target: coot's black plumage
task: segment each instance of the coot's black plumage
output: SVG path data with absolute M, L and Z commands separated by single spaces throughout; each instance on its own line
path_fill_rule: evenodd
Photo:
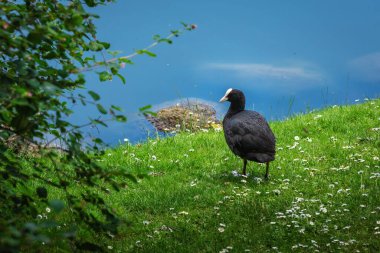
M 275 137 L 267 122 L 264 117 L 255 111 L 245 110 L 245 97 L 242 91 L 235 89 L 228 89 L 224 97 L 220 98 L 220 102 L 228 101 L 231 103 L 228 111 L 223 120 L 224 136 L 229 147 L 234 154 L 242 158 L 244 162 L 243 169 L 243 175 L 246 175 L 246 168 L 247 160 L 262 163 L 266 163 L 266 171 L 265 178 L 268 178 L 269 174 L 269 162 L 275 160 Z

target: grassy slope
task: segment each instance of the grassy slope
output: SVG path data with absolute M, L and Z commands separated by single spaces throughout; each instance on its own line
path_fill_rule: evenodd
M 272 122 L 271 126 L 277 138 L 277 158 L 271 165 L 271 179 L 267 182 L 262 180 L 265 172 L 264 166 L 249 162 L 249 178 L 232 176 L 231 170 L 241 171 L 242 161 L 232 154 L 225 143 L 222 132 L 183 134 L 170 138 L 155 140 L 137 146 L 125 145 L 109 151 L 102 161 L 111 167 L 124 169 L 136 173 L 146 173 L 153 172 L 151 177 L 143 179 L 137 184 L 130 184 L 128 189 L 107 196 L 107 201 L 112 202 L 118 212 L 132 222 L 123 228 L 122 233 L 107 243 L 115 250 L 137 252 L 274 252 L 305 251 L 334 252 L 338 251 L 349 252 L 380 252 L 380 168 L 379 153 L 380 145 L 379 130 L 373 129 L 380 127 L 380 100 L 373 100 L 360 105 L 330 108 L 309 114 L 296 116 L 283 122 Z

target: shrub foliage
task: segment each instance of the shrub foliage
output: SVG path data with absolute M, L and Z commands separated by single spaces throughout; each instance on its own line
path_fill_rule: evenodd
M 96 159 L 101 153 L 102 140 L 96 137 L 88 142 L 81 131 L 81 127 L 66 120 L 74 112 L 70 109 L 75 103 L 90 104 L 96 107 L 108 120 L 126 121 L 117 105 L 106 108 L 99 103 L 100 96 L 93 91 L 89 91 L 84 95 L 74 91 L 85 86 L 84 70 L 103 69 L 97 72 L 101 81 L 109 81 L 115 76 L 126 82 L 119 72 L 120 67 L 131 62 L 130 58 L 139 54 L 155 55 L 147 50 L 160 42 L 171 43 L 170 37 L 178 36 L 179 31 L 172 31 L 168 38 L 154 37 L 155 42 L 146 49 L 138 50 L 130 56 L 104 60 L 104 51 L 115 57 L 116 53 L 107 51 L 111 45 L 96 38 L 96 28 L 93 22 L 98 17 L 88 12 L 94 7 L 112 2 L 112 0 L 59 1 L 25 0 L 23 1 L 0 1 L 0 172 L 1 176 L 0 191 L 0 252 L 11 252 L 39 247 L 60 246 L 73 250 L 95 250 L 100 251 L 106 247 L 100 242 L 90 242 L 86 241 L 79 228 L 84 229 L 90 233 L 116 234 L 121 221 L 101 196 L 112 190 L 118 190 L 128 182 L 134 181 L 135 177 L 122 171 L 101 166 Z M 106 125 L 105 121 L 94 117 L 87 125 Z M 74 187 L 81 188 L 80 193 L 70 190 Z M 185 25 L 185 30 L 190 30 L 195 27 Z M 69 214 L 57 219 L 62 213 Z M 118 181 L 114 178 L 129 179 Z

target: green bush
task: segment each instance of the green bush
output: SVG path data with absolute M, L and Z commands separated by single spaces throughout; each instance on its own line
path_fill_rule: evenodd
M 98 17 L 88 12 L 93 7 L 111 2 L 113 0 L 88 0 L 82 1 L 34 0 L 14 1 L 0 1 L 0 172 L 1 176 L 0 191 L 0 252 L 11 252 L 32 249 L 38 251 L 38 247 L 58 246 L 71 251 L 76 249 L 101 251 L 104 247 L 101 242 L 89 242 L 84 239 L 86 233 L 96 233 L 115 234 L 121 221 L 110 207 L 100 196 L 99 192 L 108 192 L 112 189 L 118 190 L 125 185 L 126 179 L 135 180 L 133 176 L 119 170 L 106 169 L 95 160 L 102 152 L 102 139 L 95 138 L 89 142 L 85 140 L 80 126 L 66 120 L 72 114 L 71 105 L 78 103 L 95 105 L 99 112 L 110 120 L 125 121 L 119 107 L 113 105 L 105 109 L 99 102 L 100 96 L 91 90 L 85 95 L 72 92 L 85 86 L 85 77 L 82 72 L 103 66 L 105 70 L 97 72 L 101 81 L 109 81 L 115 76 L 126 82 L 118 70 L 126 63 L 131 63 L 130 58 L 139 54 L 155 55 L 147 50 L 160 42 L 172 43 L 170 38 L 178 35 L 180 31 L 173 31 L 166 39 L 156 35 L 152 45 L 129 56 L 104 60 L 104 52 L 111 47 L 109 43 L 101 41 L 96 37 L 96 28 L 93 22 Z M 65 223 L 59 223 L 56 218 L 61 215 L 64 208 L 72 214 L 65 218 Z M 106 125 L 104 120 L 93 118 L 87 125 Z M 95 54 L 101 50 L 103 59 L 98 61 Z M 70 190 L 73 186 L 82 188 L 80 192 Z M 184 25 L 186 30 L 195 29 L 191 26 Z M 88 232 L 79 233 L 78 227 Z M 116 52 L 107 52 L 115 57 Z M 58 196 L 66 196 L 58 201 Z M 50 141 L 44 141 L 48 135 Z

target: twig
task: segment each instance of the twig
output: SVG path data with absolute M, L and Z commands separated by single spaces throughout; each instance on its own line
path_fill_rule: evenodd
M 74 70 L 75 73 L 79 73 L 91 70 L 98 67 L 102 66 L 105 64 L 107 67 L 107 64 L 115 62 L 121 60 L 126 59 L 130 59 L 140 54 L 141 51 L 145 51 L 150 49 L 156 46 L 161 42 L 159 41 L 156 41 L 151 44 L 143 49 L 126 56 L 118 57 L 113 58 L 108 60 L 103 60 L 105 61 L 95 63 L 93 66 L 81 68 Z M 172 31 L 167 37 L 160 41 L 166 41 L 167 41 L 174 37 L 175 37 L 182 33 L 183 31 L 188 30 L 192 30 L 196 29 L 197 25 L 187 25 L 183 28 L 175 32 Z

